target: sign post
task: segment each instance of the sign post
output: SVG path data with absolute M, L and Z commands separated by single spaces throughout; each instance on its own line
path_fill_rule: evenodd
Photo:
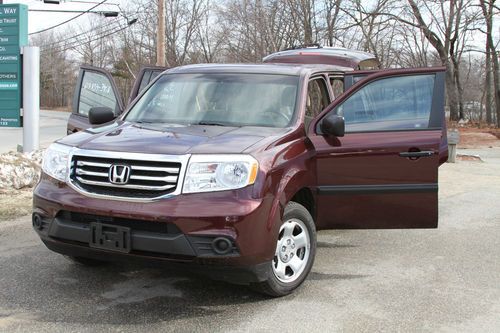
M 40 51 L 39 47 L 28 46 L 23 48 L 23 107 L 24 111 L 23 120 L 23 152 L 31 152 L 39 148 L 39 130 L 40 108 Z
M 22 88 L 22 78 L 21 47 L 28 45 L 28 6 L 19 4 L 10 4 L 6 5 L 0 5 L 0 127 L 22 127 L 21 116 L 22 98 L 21 94 Z

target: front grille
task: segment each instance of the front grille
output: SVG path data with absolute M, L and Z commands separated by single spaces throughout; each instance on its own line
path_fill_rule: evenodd
M 149 161 L 126 159 L 119 159 L 96 157 L 73 155 L 70 174 L 71 181 L 81 189 L 88 193 L 111 196 L 134 198 L 156 198 L 174 192 L 177 187 L 181 166 L 180 162 Z M 110 181 L 110 169 L 114 164 L 128 166 L 130 169 L 129 181 L 125 184 L 115 184 Z

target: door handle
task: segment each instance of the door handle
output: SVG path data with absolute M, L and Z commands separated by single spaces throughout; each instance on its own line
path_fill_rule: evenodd
M 434 153 L 433 151 L 411 151 L 407 152 L 401 152 L 400 151 L 399 156 L 411 159 L 417 159 L 423 157 L 430 157 L 435 154 Z

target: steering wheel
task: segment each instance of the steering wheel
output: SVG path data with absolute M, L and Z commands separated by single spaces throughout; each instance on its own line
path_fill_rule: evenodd
M 283 125 L 287 125 L 290 121 L 291 120 L 289 116 L 283 112 L 279 112 L 281 111 L 274 108 L 270 108 L 261 113 L 265 119 L 269 119 L 270 120 L 274 123 L 282 124 Z

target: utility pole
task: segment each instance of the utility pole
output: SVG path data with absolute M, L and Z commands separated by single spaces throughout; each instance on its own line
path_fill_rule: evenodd
M 158 15 L 157 38 L 157 61 L 156 65 L 166 67 L 165 54 L 165 0 L 158 0 Z

